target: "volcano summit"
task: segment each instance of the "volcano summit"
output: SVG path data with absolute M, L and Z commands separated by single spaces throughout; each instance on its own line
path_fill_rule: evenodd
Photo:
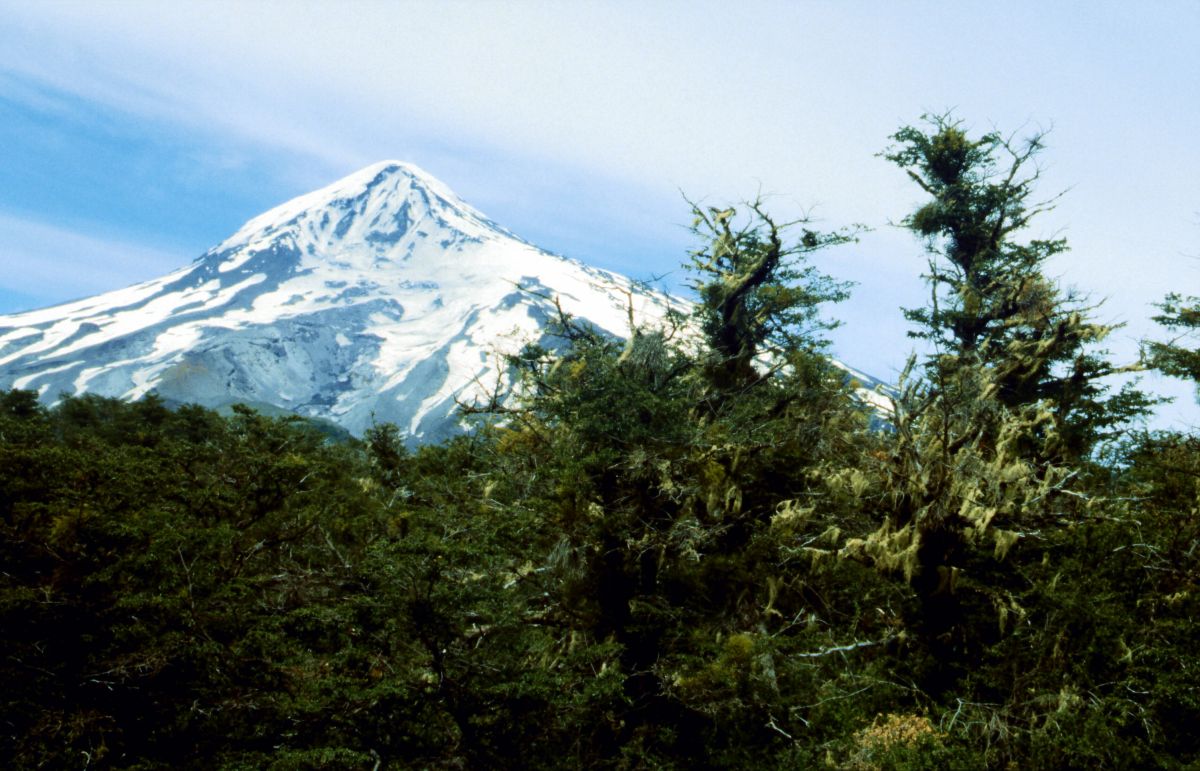
M 42 310 L 0 317 L 0 387 L 36 390 L 44 401 L 84 392 L 131 399 L 153 392 L 171 402 L 195 402 L 215 409 L 237 402 L 329 420 L 358 435 L 375 422 L 393 422 L 416 440 L 437 440 L 458 430 L 456 399 L 470 401 L 496 382 L 499 355 L 541 338 L 559 300 L 564 311 L 618 337 L 628 334 L 628 306 L 640 321 L 652 322 L 682 302 L 640 287 L 625 277 L 559 257 L 524 242 L 462 201 L 443 184 L 409 163 L 382 162 L 265 212 L 188 266 L 159 279 Z

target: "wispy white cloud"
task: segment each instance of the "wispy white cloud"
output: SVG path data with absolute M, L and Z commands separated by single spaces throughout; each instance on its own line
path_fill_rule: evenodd
M 693 194 L 747 195 L 762 187 L 851 220 L 894 213 L 908 192 L 904 178 L 873 157 L 891 131 L 925 107 L 957 106 L 970 119 L 1013 127 L 1031 118 L 1058 122 L 1068 157 L 1058 159 L 1076 181 L 1097 141 L 1096 128 L 1128 119 L 1129 98 L 1138 96 L 1151 113 L 1169 111 L 1179 127 L 1200 125 L 1196 110 L 1165 102 L 1165 79 L 1185 77 L 1191 58 L 1172 45 L 1200 32 L 1200 14 L 1181 6 L 1176 20 L 1159 13 L 1093 13 L 1089 18 L 1027 2 L 1002 9 L 866 4 L 726 3 L 383 2 L 126 2 L 12 3 L 0 34 L 0 66 L 128 111 L 290 149 L 338 171 L 435 145 L 478 150 L 489 147 Z M 1153 68 L 1094 53 L 1105 42 L 1159 32 Z M 1151 122 L 1142 127 L 1157 139 L 1164 133 Z

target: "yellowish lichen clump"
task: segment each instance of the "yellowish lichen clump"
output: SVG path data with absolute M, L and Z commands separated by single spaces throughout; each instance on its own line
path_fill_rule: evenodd
M 910 714 L 889 714 L 885 716 L 877 715 L 871 724 L 855 733 L 855 750 L 843 768 L 859 771 L 871 771 L 884 768 L 887 757 L 899 748 L 912 749 L 926 742 L 940 743 L 940 734 L 927 717 Z

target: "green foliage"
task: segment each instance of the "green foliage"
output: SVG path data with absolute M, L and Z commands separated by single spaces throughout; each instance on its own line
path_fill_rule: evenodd
M 760 200 L 746 204 L 752 216 L 740 222 L 736 208 L 718 209 L 693 206 L 693 232 L 705 243 L 691 254 L 695 290 L 700 300 L 696 314 L 706 342 L 706 374 L 715 389 L 731 391 L 756 382 L 764 374 L 755 366 L 761 356 L 782 357 L 799 352 L 811 353 L 826 346 L 819 334 L 837 324 L 820 316 L 820 304 L 847 299 L 849 285 L 822 274 L 804 262 L 808 255 L 821 249 L 854 241 L 855 229 L 824 233 L 808 229 L 806 220 L 779 225 L 764 210 Z M 785 231 L 800 225 L 803 231 L 796 243 L 784 244 Z
M 1200 350 L 1181 345 L 1180 340 L 1194 336 L 1200 325 L 1200 300 L 1194 297 L 1184 297 L 1176 293 L 1170 293 L 1159 306 L 1162 313 L 1152 319 L 1178 335 L 1174 340 L 1165 343 L 1153 341 L 1145 343 L 1145 357 L 1149 366 L 1171 376 L 1183 378 L 1200 383 Z
M 1052 209 L 1055 201 L 1036 202 L 1032 199 L 1040 173 L 1035 163 L 1044 147 L 1044 134 L 1038 132 L 1021 142 L 992 131 L 974 139 L 949 115 L 924 117 L 927 128 L 906 126 L 891 137 L 896 143 L 883 156 L 904 170 L 930 199 L 901 222 L 925 241 L 929 258 L 930 305 L 905 311 L 905 316 L 917 326 L 912 335 L 932 342 L 935 351 L 928 368 L 930 382 L 944 390 L 978 382 L 976 375 L 959 376 L 963 370 L 988 369 L 988 391 L 969 394 L 968 399 L 993 398 L 1012 409 L 1042 403 L 1052 418 L 1040 437 L 1042 457 L 1055 460 L 1080 459 L 1131 419 L 1144 415 L 1154 402 L 1130 385 L 1109 396 L 1104 378 L 1128 370 L 1112 365 L 1096 347 L 1113 329 L 1088 320 L 1090 309 L 1071 293 L 1065 293 L 1043 272 L 1046 261 L 1068 248 L 1065 239 L 1017 239 L 1035 217 Z

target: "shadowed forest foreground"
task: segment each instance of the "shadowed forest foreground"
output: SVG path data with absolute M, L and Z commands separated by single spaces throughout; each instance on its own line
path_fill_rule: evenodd
M 84 395 L 45 409 L 30 391 L 0 394 L 0 672 L 0 757 L 12 768 L 1183 768 L 1200 763 L 1197 581 L 1200 577 L 1200 436 L 1130 429 L 1157 401 L 1135 386 L 1109 387 L 1112 376 L 1141 366 L 1200 380 L 1200 354 L 1181 345 L 1149 342 L 1138 366 L 1114 364 L 1100 347 L 1109 330 L 1041 270 L 1065 242 L 1021 239 L 1029 220 L 1047 207 L 1032 200 L 1041 138 L 971 137 L 949 116 L 899 130 L 885 156 L 913 179 L 927 201 L 903 221 L 928 248 L 931 303 L 903 314 L 934 354 L 908 368 L 886 416 L 872 410 L 825 356 L 826 307 L 850 290 L 805 262 L 809 253 L 853 241 L 854 229 L 819 233 L 804 222 L 777 224 L 758 202 L 732 209 L 694 208 L 696 315 L 616 341 L 562 316 L 555 350 L 531 345 L 513 360 L 515 398 L 465 407 L 479 427 L 462 438 L 409 450 L 394 425 L 377 425 L 361 440 L 332 440 L 311 424 L 238 409 L 228 418 L 195 406 L 171 410 L 153 397 L 132 404 Z M 1168 295 L 1158 321 L 1181 334 L 1200 325 L 1196 299 Z

